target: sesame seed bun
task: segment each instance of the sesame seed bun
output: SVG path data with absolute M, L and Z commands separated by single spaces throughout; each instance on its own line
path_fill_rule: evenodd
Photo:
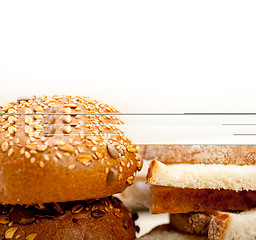
M 88 113 L 118 113 L 115 109 L 101 102 L 86 97 L 72 96 L 45 96 L 37 98 L 33 97 L 29 98 L 24 97 L 15 102 L 8 103 L 0 107 L 0 204 L 29 204 L 72 201 L 103 198 L 122 191 L 133 182 L 136 170 L 141 168 L 141 163 L 137 147 L 132 144 L 116 126 L 123 123 L 113 115 L 88 115 Z
M 54 203 L 31 206 L 22 206 L 18 205 L 14 206 L 10 205 L 0 205 L 0 235 L 1 239 L 25 239 L 29 240 L 44 239 L 65 240 L 74 239 L 80 240 L 85 239 L 122 239 L 126 240 L 135 239 L 135 228 L 131 213 L 119 200 L 111 197 L 98 200 L 69 202 L 63 203 Z

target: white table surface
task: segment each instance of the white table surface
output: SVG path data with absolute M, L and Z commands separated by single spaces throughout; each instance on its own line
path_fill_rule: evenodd
M 168 223 L 169 219 L 168 218 L 168 214 L 162 214 L 154 215 L 152 214 L 148 211 L 139 211 L 138 213 L 139 217 L 137 221 L 134 223 L 140 227 L 140 231 L 137 235 L 137 237 L 139 237 L 147 233 L 156 226 Z

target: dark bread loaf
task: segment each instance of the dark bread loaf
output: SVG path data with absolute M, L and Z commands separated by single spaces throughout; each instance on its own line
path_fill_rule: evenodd
M 53 203 L 30 206 L 22 206 L 18 205 L 14 206 L 10 205 L 0 205 L 0 239 L 41 240 L 45 239 L 50 240 L 72 240 L 70 239 L 83 240 L 91 239 L 95 240 L 99 239 L 104 240 L 114 239 L 119 240 L 119 239 L 130 240 L 135 239 L 135 228 L 131 213 L 129 211 L 118 199 L 112 197 L 104 198 L 103 199 L 86 201 L 80 201 L 61 203 Z

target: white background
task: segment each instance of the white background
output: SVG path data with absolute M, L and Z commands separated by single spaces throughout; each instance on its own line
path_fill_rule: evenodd
M 118 107 L 122 111 L 164 111 L 168 112 L 201 111 L 255 111 L 256 49 L 256 1 L 210 1 L 186 0 L 170 1 L 119 1 L 0 1 L 0 102 L 14 100 L 21 95 L 36 95 L 60 93 L 85 95 L 100 99 Z
M 0 1 L 0 103 L 15 100 L 22 95 L 65 94 L 87 95 L 115 106 L 122 112 L 256 112 L 256 10 L 256 1 L 221 0 L 209 1 L 204 0 L 150 1 L 131 0 L 127 1 L 34 1 Z
M 111 1 L 53 1 L 32 1 L 0 1 L 0 103 L 15 100 L 21 95 L 64 94 L 71 94 L 91 96 L 116 106 L 123 112 L 255 112 L 256 106 L 256 5 L 255 1 L 217 0 L 213 1 L 201 0 L 153 1 L 147 0 Z

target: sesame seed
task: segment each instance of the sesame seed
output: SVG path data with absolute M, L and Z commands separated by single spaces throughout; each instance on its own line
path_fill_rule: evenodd
M 34 106 L 34 111 L 37 112 L 43 112 L 43 108 L 40 106 L 36 106 L 35 108 Z
M 73 164 L 71 165 L 70 165 L 67 167 L 71 170 L 75 168 L 75 165 Z
M 53 157 L 53 159 L 54 163 L 58 163 L 58 158 L 57 157 Z
M 34 117 L 36 120 L 40 120 L 43 119 L 43 115 L 34 115 Z M 38 112 L 37 111 L 37 113 L 38 113 Z
M 93 152 L 97 151 L 97 147 L 94 146 L 92 149 Z
M 32 132 L 32 128 L 30 126 L 26 126 L 25 129 L 25 133 L 28 134 Z
M 102 158 L 102 154 L 98 152 L 95 153 L 98 158 Z
M 80 155 L 82 156 L 78 156 L 77 159 L 78 161 L 85 165 L 88 164 L 92 159 L 93 161 L 93 157 L 90 155 Z
M 64 142 L 65 141 L 59 140 L 54 144 L 57 145 L 64 145 L 66 143 Z
M 9 148 L 8 155 L 9 156 L 11 156 L 13 152 L 14 152 L 12 148 L 10 150 Z
M 85 152 L 85 149 L 84 148 L 79 146 L 78 149 L 78 150 L 80 153 Z
M 48 155 L 47 154 L 43 154 L 43 157 L 45 161 L 49 161 L 50 159 Z
M 57 152 L 56 154 L 57 158 L 61 159 L 63 157 L 61 153 Z
M 44 168 L 45 165 L 44 162 L 40 161 L 39 164 L 40 167 L 43 168 Z
M 83 139 L 84 139 L 85 135 L 83 132 L 79 132 L 80 138 Z
M 65 113 L 72 113 L 72 109 L 69 107 L 68 106 L 65 110 Z
M 35 162 L 35 158 L 33 156 L 30 160 L 30 163 L 34 163 Z
M 77 105 L 75 104 L 65 104 L 64 107 L 67 107 L 71 109 L 72 108 L 77 108 Z
M 41 152 L 46 150 L 48 146 L 49 145 L 38 145 L 37 148 L 37 150 Z
M 30 144 L 26 145 L 26 148 L 32 150 L 36 150 L 36 146 L 32 145 L 28 145 Z
M 14 124 L 17 119 L 13 116 L 9 116 L 8 118 L 8 122 L 11 124 Z
M 20 154 L 24 154 L 25 152 L 25 148 L 21 148 L 20 153 Z
M 12 114 L 13 113 L 17 113 L 17 111 L 15 109 L 11 108 L 9 110 L 8 108 L 8 113 Z
M 133 182 L 134 178 L 135 177 L 131 176 L 127 178 L 127 182 L 130 186 Z
M 102 140 L 98 138 L 99 137 L 93 136 L 88 136 L 85 138 L 92 141 L 97 141 L 95 142 Z
M 66 115 L 68 116 L 65 116 L 63 121 L 66 123 L 70 123 L 72 121 L 72 117 L 70 115 Z
M 33 110 L 29 108 L 26 108 L 25 111 L 25 113 L 29 114 L 33 113 Z
M 129 152 L 132 152 L 133 153 L 137 151 L 136 148 L 127 148 L 128 153 Z
M 64 133 L 70 133 L 72 130 L 71 126 L 65 126 L 63 130 Z
M 26 116 L 25 119 L 25 123 L 28 124 L 32 123 L 33 121 L 32 117 L 30 116 Z
M 8 132 L 11 134 L 15 133 L 15 132 L 17 129 L 15 127 L 11 126 L 9 127 L 8 128 Z
M 40 124 L 36 123 L 32 126 L 37 130 L 42 130 L 43 128 L 44 127 Z
M 70 157 L 72 155 L 68 152 L 66 152 L 62 154 L 66 157 Z
M 3 142 L 1 146 L 2 151 L 5 152 L 8 150 L 9 146 L 8 142 Z
M 34 136 L 36 139 L 40 139 L 40 132 L 38 132 L 36 131 L 34 135 Z
M 26 158 L 30 158 L 31 156 L 31 154 L 29 152 L 25 151 L 25 156 Z
M 74 147 L 72 145 L 66 144 L 67 145 L 59 146 L 59 148 L 60 150 L 68 152 L 73 152 L 74 151 Z

